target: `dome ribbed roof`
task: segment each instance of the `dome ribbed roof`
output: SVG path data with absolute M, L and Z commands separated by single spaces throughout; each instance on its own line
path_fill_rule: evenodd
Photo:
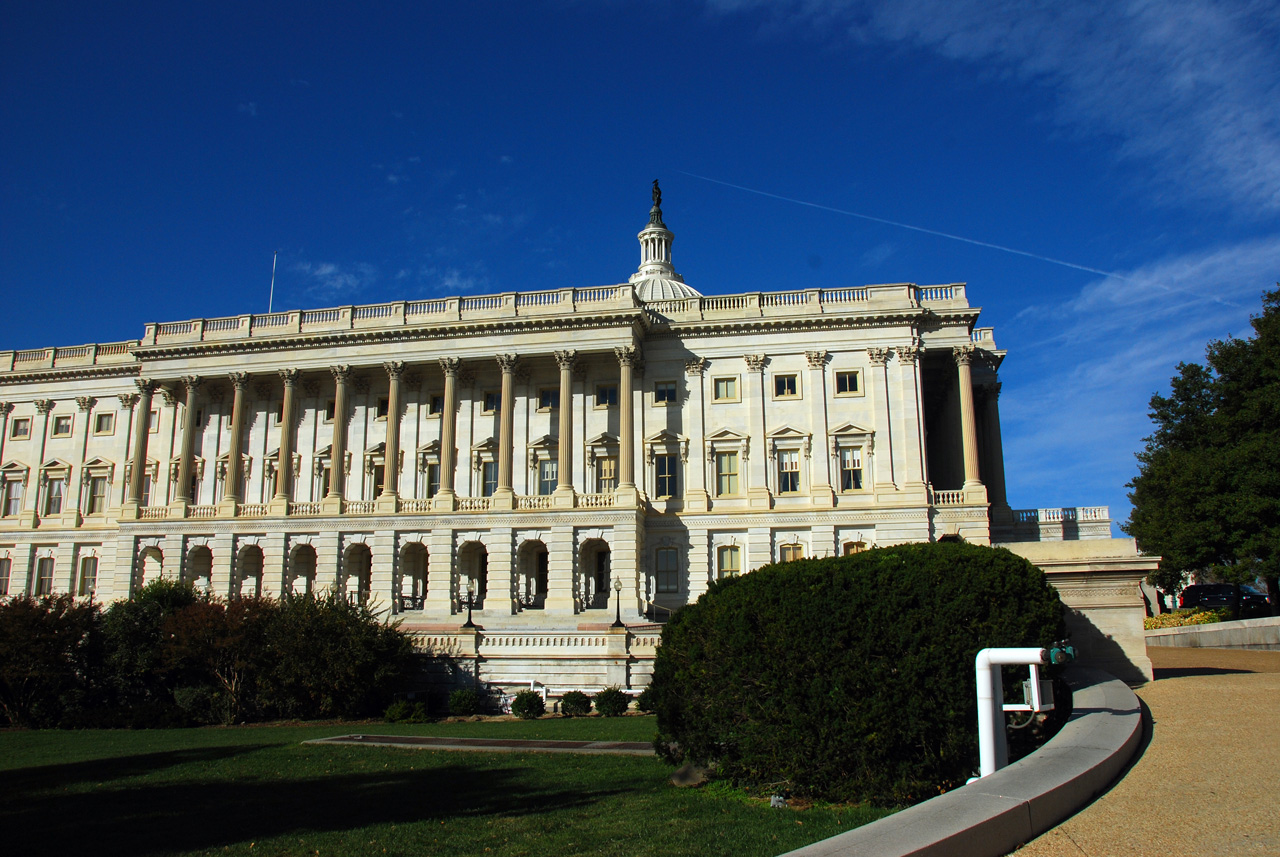
M 643 302 L 678 300 L 701 296 L 699 292 L 680 280 L 658 275 L 641 278 L 633 281 L 637 298 Z

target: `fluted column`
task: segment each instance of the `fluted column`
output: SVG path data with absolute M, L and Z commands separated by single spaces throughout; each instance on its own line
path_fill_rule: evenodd
M 810 350 L 805 352 L 809 373 L 807 397 L 810 403 L 811 430 L 814 435 L 814 446 L 819 452 L 809 458 L 810 470 L 810 495 L 815 506 L 829 508 L 834 505 L 834 491 L 832 484 L 828 418 L 826 409 L 827 403 L 825 380 L 825 369 L 829 353 L 825 350 Z
M 139 392 L 139 399 L 136 405 L 135 415 L 134 438 L 129 486 L 128 503 L 135 512 L 141 502 L 144 480 L 149 432 L 149 419 L 154 391 L 157 385 L 153 380 L 139 379 L 135 382 Z
M 890 395 L 888 382 L 887 365 L 893 350 L 882 348 L 867 348 L 870 365 L 867 387 L 873 401 L 874 431 L 873 461 L 874 467 L 874 485 L 877 493 L 895 491 L 897 487 L 894 466 L 894 450 Z
M 198 376 L 186 376 L 182 378 L 186 390 L 178 475 L 178 485 L 176 486 L 175 499 L 178 503 L 188 504 L 192 501 L 191 482 L 193 467 L 193 453 L 194 435 L 196 428 L 196 396 L 203 380 Z
M 514 406 L 514 373 L 519 357 L 514 354 L 498 354 L 496 358 L 501 370 L 501 391 L 500 395 L 498 483 L 495 493 L 495 504 L 512 505 L 514 501 L 513 482 L 513 428 Z
M 235 503 L 243 502 L 242 489 L 242 474 L 244 403 L 245 392 L 250 378 L 248 373 L 238 372 L 229 374 L 233 387 L 233 396 L 228 459 L 223 500 Z
M 906 345 L 895 348 L 899 364 L 899 393 L 902 404 L 902 430 L 903 444 L 901 453 L 904 463 L 903 479 L 905 489 L 918 494 L 922 493 L 927 480 L 926 452 L 924 443 L 923 406 L 920 395 L 919 364 L 923 354 L 923 348 L 917 344 Z
M 453 509 L 455 495 L 457 396 L 457 386 L 461 363 L 460 358 L 449 357 L 438 359 L 445 378 L 443 410 L 441 417 L 440 461 L 440 487 L 433 504 L 433 508 Z
M 384 475 L 382 492 L 379 498 L 379 511 L 393 512 L 397 509 L 398 485 L 400 465 L 400 410 L 401 386 L 405 368 L 404 361 L 387 361 L 383 366 L 389 377 L 388 411 L 384 452 Z
M 283 400 L 280 426 L 279 455 L 277 465 L 276 489 L 273 499 L 273 505 L 285 504 L 285 513 L 287 513 L 287 503 L 292 497 L 293 465 L 293 434 L 295 389 L 301 372 L 296 369 L 284 369 L 278 371 L 283 384 Z
M 637 493 L 635 484 L 634 469 L 635 447 L 633 405 L 633 370 L 640 357 L 639 348 L 632 346 L 624 346 L 613 349 L 620 365 L 620 375 L 618 395 L 619 409 L 619 455 L 618 488 L 619 492 L 630 492 L 633 496 Z
M 574 490 L 572 477 L 573 455 L 573 435 L 572 422 L 573 410 L 572 387 L 572 374 L 577 358 L 577 350 L 554 351 L 554 356 L 560 369 L 558 451 L 556 501 L 556 506 L 573 506 Z
M 980 475 L 971 364 L 974 354 L 974 346 L 957 346 L 953 349 L 958 371 L 958 387 L 960 406 L 965 489 L 982 487 Z
M 335 393 L 330 450 L 330 475 L 328 491 L 322 502 L 328 507 L 325 511 L 329 514 L 340 514 L 343 499 L 345 495 L 347 435 L 348 425 L 348 392 L 352 377 L 351 366 L 344 364 L 329 367 L 335 383 Z

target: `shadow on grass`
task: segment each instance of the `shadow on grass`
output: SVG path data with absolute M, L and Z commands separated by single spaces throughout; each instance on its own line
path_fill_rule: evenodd
M 1251 673 L 1255 670 L 1237 668 L 1209 667 L 1153 667 L 1153 676 L 1155 680 L 1184 677 Z
M 624 789 L 568 790 L 541 781 L 538 771 L 511 767 L 483 768 L 454 763 L 435 765 L 423 769 L 352 773 L 302 779 L 244 776 L 233 782 L 188 780 L 132 786 L 115 782 L 126 772 L 143 773 L 179 763 L 208 762 L 264 748 L 260 745 L 154 754 L 20 771 L 0 779 L 6 798 L 0 812 L 8 854 L 45 854 L 144 855 L 206 849 L 283 835 L 340 831 L 378 824 L 408 824 L 425 820 L 496 815 L 506 817 L 527 816 L 594 803 Z M 88 791 L 64 791 L 69 782 L 87 783 L 101 779 L 106 784 Z

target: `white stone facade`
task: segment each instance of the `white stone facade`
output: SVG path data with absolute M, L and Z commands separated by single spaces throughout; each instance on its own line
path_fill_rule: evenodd
M 655 199 L 638 273 L 623 285 L 398 302 L 149 325 L 141 341 L 0 353 L 0 580 L 5 594 L 67 591 L 121 599 L 158 574 L 189 579 L 224 596 L 333 588 L 394 614 L 427 645 L 463 657 L 483 679 L 504 685 L 535 680 L 554 688 L 645 685 L 663 617 L 699 596 L 713 579 L 795 556 L 828 556 L 879 545 L 957 537 L 977 543 L 1109 536 L 1106 510 L 1014 512 L 1005 501 L 996 373 L 1003 356 L 960 284 L 923 287 L 909 283 L 700 297 L 671 267 L 671 241 Z

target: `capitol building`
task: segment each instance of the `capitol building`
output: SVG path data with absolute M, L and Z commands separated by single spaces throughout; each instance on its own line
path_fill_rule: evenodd
M 425 648 L 454 656 L 481 680 L 502 687 L 538 682 L 552 691 L 645 686 L 664 620 L 720 578 L 792 558 L 842 555 L 892 543 L 954 540 L 1007 546 L 1043 567 L 1069 606 L 1077 644 L 1098 663 L 1147 676 L 1137 581 L 1155 565 L 1127 540 L 1112 539 L 1107 509 L 1011 509 L 1006 499 L 999 405 L 1001 351 L 962 284 L 890 284 L 704 296 L 677 273 L 656 187 L 648 222 L 639 233 L 640 266 L 625 283 L 146 324 L 141 340 L 0 353 L 0 595 L 67 593 L 107 601 L 124 598 L 158 576 L 181 579 L 229 598 L 333 590 L 393 617 Z

